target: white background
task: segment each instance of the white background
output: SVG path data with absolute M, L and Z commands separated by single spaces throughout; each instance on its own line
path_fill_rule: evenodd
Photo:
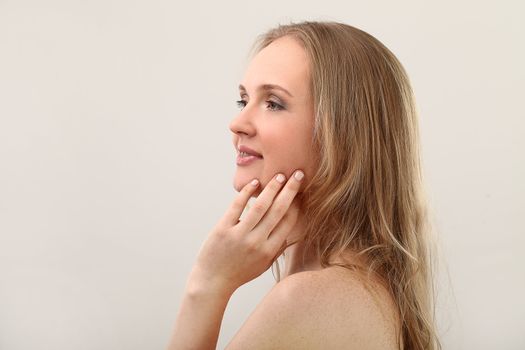
M 411 77 L 420 113 L 423 156 L 430 202 L 439 234 L 443 261 L 439 282 L 439 306 L 440 330 L 445 349 L 525 349 L 525 253 L 524 152 L 525 14 L 523 1 L 443 1 L 430 3 L 419 1 L 313 1 L 210 2 L 194 1 L 183 5 L 175 1 L 0 1 L 0 349 L 161 349 L 167 345 L 186 279 L 200 245 L 236 194 L 231 184 L 235 168 L 229 121 L 236 115 L 237 86 L 244 72 L 248 50 L 256 35 L 278 24 L 304 20 L 333 20 L 347 23 L 373 34 L 396 54 Z M 230 301 L 222 325 L 218 348 L 224 347 L 274 282 L 269 270 L 258 279 L 239 288 Z

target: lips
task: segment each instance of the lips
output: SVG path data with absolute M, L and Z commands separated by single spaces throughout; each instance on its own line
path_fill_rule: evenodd
M 246 146 L 242 145 L 241 144 L 238 148 L 239 153 L 242 152 L 244 152 L 250 155 L 257 156 L 255 157 L 263 158 L 261 154 L 250 148 Z

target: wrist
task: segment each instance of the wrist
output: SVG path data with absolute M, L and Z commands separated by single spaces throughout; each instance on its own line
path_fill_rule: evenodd
M 194 267 L 191 272 L 188 279 L 186 289 L 189 294 L 193 296 L 212 296 L 225 298 L 229 299 L 236 289 L 236 288 L 227 283 L 220 278 L 215 277 L 205 274 L 196 267 Z

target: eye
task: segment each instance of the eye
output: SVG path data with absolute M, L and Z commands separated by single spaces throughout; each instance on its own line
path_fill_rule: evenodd
M 277 103 L 273 101 L 269 100 L 265 102 L 267 102 L 268 103 L 270 110 L 274 111 L 283 110 L 284 108 L 284 107 Z
M 284 107 L 276 102 L 270 100 L 266 100 L 268 101 L 264 101 L 268 104 L 268 109 L 272 111 L 275 111 L 284 110 Z M 241 100 L 236 101 L 237 106 L 242 110 L 245 106 L 246 108 L 247 101 L 241 99 Z
M 242 100 L 238 100 L 237 102 L 236 100 L 236 103 L 239 109 L 240 107 L 241 111 L 246 105 L 246 101 Z

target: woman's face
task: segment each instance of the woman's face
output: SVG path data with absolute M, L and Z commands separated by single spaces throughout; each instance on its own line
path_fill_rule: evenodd
M 240 113 L 230 122 L 230 128 L 233 133 L 233 144 L 237 153 L 240 146 L 245 146 L 260 154 L 263 158 L 257 158 L 246 164 L 238 163 L 233 182 L 234 188 L 238 191 L 254 178 L 258 178 L 262 184 L 254 195 L 258 195 L 264 186 L 279 172 L 283 173 L 288 179 L 296 169 L 300 169 L 305 173 L 304 186 L 313 173 L 312 139 L 314 123 L 313 103 L 309 89 L 310 77 L 308 59 L 304 50 L 296 40 L 286 36 L 278 39 L 259 52 L 250 62 L 240 86 Z

